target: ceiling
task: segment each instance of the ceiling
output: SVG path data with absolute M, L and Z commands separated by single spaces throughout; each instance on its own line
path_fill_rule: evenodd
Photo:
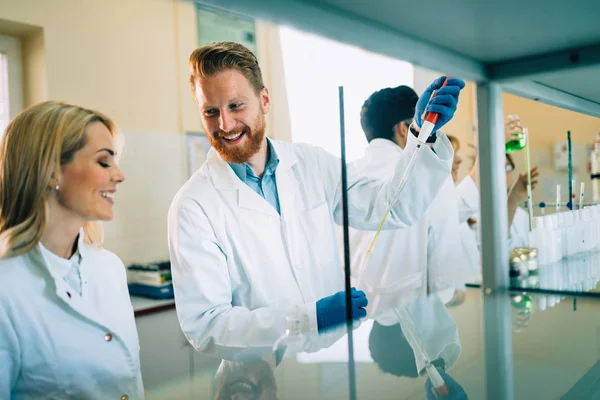
M 600 117 L 600 0 L 578 0 L 572 3 L 565 0 L 455 0 L 451 2 L 444 0 L 221 0 L 196 0 L 276 23 L 289 25 L 376 52 L 401 59 L 426 68 L 459 76 L 472 81 L 488 80 L 491 66 L 499 63 L 516 60 L 511 66 L 512 76 L 503 82 L 507 91 L 561 107 Z M 585 66 L 573 65 L 557 56 L 544 57 L 549 54 L 581 48 L 588 47 Z M 532 72 L 529 68 L 527 78 L 513 77 L 522 70 L 521 57 L 539 56 Z
M 545 85 L 600 104 L 600 66 L 593 66 L 574 70 L 545 74 L 535 78 L 535 81 Z
M 303 2 L 328 7 L 352 14 L 405 34 L 427 41 L 483 62 L 492 62 L 600 43 L 600 0 L 579 0 L 572 2 L 561 0 L 548 1 L 496 0 L 487 1 L 469 0 L 421 0 L 417 2 L 404 0 L 304 0 Z M 432 12 L 436 10 L 440 10 L 438 18 Z

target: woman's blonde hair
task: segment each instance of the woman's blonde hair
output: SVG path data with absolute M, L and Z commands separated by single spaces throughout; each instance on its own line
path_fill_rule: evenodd
M 453 136 L 448 134 L 447 136 L 455 152 L 458 152 L 460 148 L 460 142 L 457 138 Z
M 72 161 L 76 152 L 84 147 L 87 141 L 86 128 L 91 122 L 102 122 L 115 138 L 117 133 L 116 126 L 110 118 L 98 112 L 62 102 L 54 101 L 47 101 L 25 109 L 12 120 L 6 128 L 0 147 L 0 258 L 11 257 L 26 253 L 38 244 L 45 229 L 48 218 L 48 197 L 52 189 L 51 182 L 54 172 L 64 165 Z M 93 221 L 84 223 L 85 241 L 98 247 L 102 245 L 103 233 L 99 223 Z

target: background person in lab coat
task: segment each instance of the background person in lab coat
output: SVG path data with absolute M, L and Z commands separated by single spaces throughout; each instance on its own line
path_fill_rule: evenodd
M 509 241 L 509 252 L 516 247 L 529 247 L 529 215 L 527 210 L 522 207 L 527 200 L 527 182 L 528 178 L 526 173 L 518 175 L 517 179 L 513 181 L 512 172 L 514 169 L 514 163 L 510 154 L 506 154 L 506 172 L 507 186 L 509 190 L 507 199 L 508 211 Z M 532 192 L 536 188 L 538 181 L 539 173 L 536 166 L 531 169 L 531 182 Z
M 309 145 L 285 143 L 265 138 L 265 115 L 270 109 L 269 91 L 264 85 L 257 59 L 248 49 L 236 43 L 222 42 L 198 48 L 190 57 L 192 91 L 200 112 L 204 129 L 212 145 L 206 161 L 175 196 L 169 212 L 169 243 L 178 316 L 183 332 L 197 350 L 232 359 L 240 349 L 251 347 L 271 347 L 285 333 L 286 328 L 311 335 L 341 326 L 345 321 L 343 274 L 335 241 L 334 223 L 342 223 L 340 160 L 325 151 Z M 364 176 L 352 168 L 348 168 L 349 208 L 350 225 L 364 229 L 377 229 L 403 176 L 411 156 L 416 153 L 414 167 L 407 176 L 406 185 L 390 215 L 388 226 L 397 228 L 409 226 L 419 219 L 450 173 L 452 149 L 444 134 L 438 133 L 434 151 L 409 137 L 404 155 L 398 160 L 387 180 Z M 464 81 L 454 78 L 442 89 L 443 76 L 428 88 L 417 108 L 415 126 L 420 126 L 426 108 L 440 113 L 438 128 L 453 117 Z M 361 292 L 353 289 L 353 317 L 365 317 L 366 296 Z M 428 104 L 429 96 L 437 88 L 436 97 Z
M 464 272 L 464 259 L 460 241 L 457 199 L 452 177 L 449 175 L 431 204 L 419 221 L 410 228 L 382 231 L 365 266 L 364 261 L 376 232 L 349 229 L 352 272 L 369 299 L 369 316 L 378 320 L 379 311 L 419 296 L 447 289 L 446 302 L 450 299 L 455 289 L 462 289 L 469 278 Z M 410 127 L 419 97 L 412 88 L 405 85 L 393 88 L 386 88 L 373 93 L 365 102 L 361 110 L 361 124 L 369 145 L 363 157 L 351 165 L 367 176 L 388 178 L 393 171 L 393 167 L 401 157 L 411 133 Z M 343 248 L 343 236 L 340 228 L 338 234 L 338 244 Z M 452 169 L 459 164 L 454 161 Z
M 479 192 L 475 177 L 478 170 L 478 162 L 476 158 L 470 173 L 455 186 L 457 190 L 461 237 L 462 245 L 468 260 L 468 265 L 473 267 L 473 271 L 479 271 L 481 260 L 479 248 L 479 213 L 480 209 Z M 529 227 L 528 212 L 521 207 L 527 199 L 527 174 L 520 174 L 514 181 L 512 174 L 515 167 L 511 154 L 505 154 L 506 182 L 508 190 L 507 201 L 507 206 L 509 233 L 508 242 L 509 250 L 518 247 L 527 247 L 529 243 L 528 235 Z M 537 187 L 539 172 L 536 166 L 531 169 L 532 191 Z M 518 121 L 519 126 L 515 127 L 515 121 L 506 121 L 505 130 L 509 132 L 521 129 Z M 460 147 L 460 142 L 455 138 L 451 138 L 456 153 Z
M 462 180 L 458 181 L 458 175 L 454 168 L 457 163 L 462 163 L 459 153 L 461 145 L 459 140 L 455 137 L 449 136 L 455 152 L 453 168 L 453 178 L 456 185 L 458 196 L 459 218 L 461 223 L 467 222 L 469 226 L 474 226 L 479 218 L 479 191 L 477 182 L 477 178 L 479 171 L 479 164 L 478 153 L 476 144 L 468 144 L 475 150 L 473 164 L 468 174 Z M 505 140 L 512 140 L 514 134 L 522 132 L 523 128 L 519 118 L 510 117 L 505 120 Z M 510 155 L 506 153 L 507 188 L 510 188 L 512 183 L 512 170 L 514 170 L 514 164 Z
M 459 152 L 461 147 L 460 142 L 456 137 L 448 136 L 453 146 L 454 152 L 453 172 L 452 175 L 456 188 L 461 244 L 465 261 L 464 268 L 470 271 L 471 282 L 476 282 L 481 280 L 481 265 L 476 224 L 479 217 L 479 191 L 476 183 L 476 175 L 478 172 L 477 158 L 469 173 L 459 182 L 458 179 L 458 169 L 462 161 Z
M 144 398 L 140 369 L 138 337 L 126 283 L 125 267 L 117 256 L 101 248 L 102 236 L 94 222 L 113 219 L 113 196 L 124 177 L 117 164 L 115 144 L 116 127 L 109 118 L 97 112 L 64 103 L 49 101 L 30 107 L 19 114 L 6 128 L 0 150 L 0 268 L 2 287 L 0 294 L 0 399 L 39 399 Z

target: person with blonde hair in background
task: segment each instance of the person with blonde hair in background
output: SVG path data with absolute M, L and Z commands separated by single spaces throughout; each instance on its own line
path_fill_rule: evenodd
M 452 175 L 456 185 L 459 214 L 461 237 L 463 248 L 468 259 L 468 267 L 479 276 L 477 280 L 481 280 L 481 257 L 479 247 L 479 225 L 480 213 L 479 190 L 477 182 L 477 175 L 479 168 L 476 145 L 470 145 L 475 151 L 475 158 L 468 174 L 458 182 L 455 172 L 463 159 L 457 160 L 460 142 L 456 137 L 447 136 L 452 144 L 455 152 L 455 156 L 452 169 Z M 516 247 L 529 247 L 528 233 L 529 229 L 528 213 L 519 206 L 527 200 L 527 173 L 519 174 L 516 180 L 513 180 L 512 173 L 515 167 L 511 154 L 505 154 L 507 194 L 507 211 L 509 232 L 508 239 L 509 251 Z M 522 130 L 520 120 L 505 122 L 505 130 L 509 135 L 513 132 Z M 531 184 L 532 190 L 537 187 L 539 176 L 539 171 L 537 167 L 531 167 Z
M 6 128 L 0 149 L 0 273 L 2 277 L 0 302 L 0 399 L 78 398 L 144 398 L 140 368 L 138 337 L 127 287 L 124 265 L 116 255 L 102 248 L 102 236 L 97 221 L 107 221 L 113 218 L 114 193 L 125 177 L 117 165 L 115 145 L 116 126 L 109 118 L 97 112 L 61 102 L 47 101 L 30 107 L 15 117 Z
M 477 238 L 477 234 L 473 231 L 472 226 L 477 223 L 479 208 L 479 191 L 476 183 L 476 176 L 478 169 L 478 165 L 476 161 L 466 176 L 459 180 L 458 177 L 459 168 L 463 161 L 459 153 L 461 144 L 458 138 L 448 134 L 448 138 L 451 143 L 454 150 L 454 156 L 451 175 L 456 187 L 456 203 L 458 207 L 459 228 L 461 245 L 465 261 L 464 268 L 467 272 L 470 278 L 470 282 L 476 282 L 481 280 L 481 268 L 480 255 Z M 458 297 L 454 299 L 460 301 L 462 293 L 458 293 Z

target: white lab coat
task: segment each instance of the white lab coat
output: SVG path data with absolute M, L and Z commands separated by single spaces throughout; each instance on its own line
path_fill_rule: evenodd
M 131 304 L 126 284 L 125 268 L 119 258 L 111 252 L 85 244 L 80 239 L 82 297 L 65 281 L 58 267 L 48 262 L 39 246 L 21 256 L 0 260 L 2 287 L 0 295 L 0 398 L 17 400 L 26 399 L 119 399 L 126 394 L 131 399 L 140 399 L 144 397 L 139 358 L 139 343 Z
M 459 227 L 463 253 L 465 256 L 465 269 L 470 276 L 470 282 L 476 282 L 481 280 L 481 257 L 479 247 L 479 242 L 478 231 L 470 226 L 467 221 L 471 216 L 479 222 L 480 214 L 480 206 L 479 191 L 474 181 L 468 174 L 463 180 L 456 185 L 457 198 L 460 227 Z
M 174 199 L 169 212 L 169 244 L 177 310 L 183 332 L 195 349 L 224 358 L 235 358 L 235 352 L 247 347 L 270 347 L 285 333 L 287 316 L 298 321 L 300 331 L 310 335 L 317 334 L 316 301 L 344 289 L 344 277 L 335 241 L 334 222 L 341 224 L 342 215 L 341 168 L 339 159 L 321 149 L 308 145 L 272 141 L 280 160 L 275 174 L 281 210 L 280 216 L 270 204 L 239 179 L 228 164 L 213 149 L 209 152 L 207 160 L 182 188 Z M 435 153 L 425 146 L 418 147 L 416 139 L 410 139 L 392 181 L 386 182 L 362 176 L 352 168 L 348 168 L 349 208 L 350 224 L 356 228 L 376 230 L 407 166 L 410 156 L 418 150 L 417 157 L 399 201 L 388 219 L 388 228 L 406 227 L 419 219 L 449 175 L 453 152 L 447 137 L 440 135 Z
M 468 280 L 464 273 L 464 259 L 460 235 L 456 192 L 451 176 L 448 176 L 437 195 L 420 220 L 412 226 L 404 229 L 381 231 L 367 264 L 363 262 L 376 233 L 349 228 L 349 243 L 351 251 L 351 263 L 352 273 L 360 287 L 366 293 L 370 303 L 367 309 L 369 317 L 377 319 L 379 311 L 395 307 L 413 298 L 446 289 L 450 289 L 450 298 L 455 288 L 462 288 Z M 371 141 L 363 158 L 354 162 L 353 166 L 366 176 L 390 178 L 393 173 L 393 167 L 402 156 L 402 149 L 390 140 L 376 139 Z M 339 226 L 337 230 L 340 253 L 343 254 L 343 230 Z
M 512 223 L 509 229 L 509 251 L 511 251 L 516 247 L 529 247 L 529 215 L 527 211 L 520 207 L 517 207 Z
M 456 186 L 457 200 L 459 215 L 459 221 L 462 223 L 467 221 L 469 217 L 479 218 L 480 206 L 479 190 L 475 182 L 470 175 L 466 175 Z
M 417 371 L 421 372 L 425 369 L 427 362 L 432 362 L 439 359 L 444 359 L 446 369 L 450 369 L 457 361 L 461 352 L 461 345 L 456 324 L 438 294 L 427 296 L 421 296 L 398 308 L 393 319 L 388 313 L 388 321 L 384 318 L 378 322 L 384 325 L 391 325 L 399 322 L 405 338 L 412 348 L 415 356 Z
M 471 268 L 473 275 L 479 277 L 473 281 L 481 279 L 480 265 L 481 261 L 478 229 L 481 225 L 476 223 L 476 229 L 474 229 L 466 222 L 469 217 L 474 217 L 479 223 L 480 217 L 480 212 L 479 191 L 474 181 L 470 176 L 466 176 L 457 186 L 458 199 L 461 236 L 464 250 L 468 258 L 468 264 Z M 515 213 L 512 224 L 509 228 L 508 249 L 510 251 L 516 247 L 529 247 L 529 227 L 528 212 L 518 206 Z

